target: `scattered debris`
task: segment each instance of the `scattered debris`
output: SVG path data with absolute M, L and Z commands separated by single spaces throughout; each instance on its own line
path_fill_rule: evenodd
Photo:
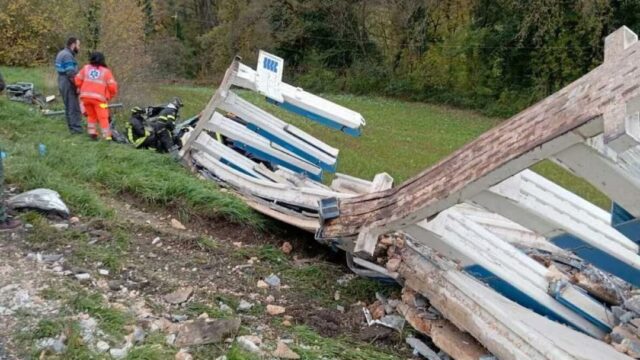
M 13 209 L 19 210 L 23 209 L 34 210 L 38 210 L 59 215 L 64 218 L 68 218 L 70 213 L 68 208 L 56 191 L 48 189 L 39 188 L 16 195 L 7 200 L 7 206 Z
M 150 244 L 155 245 L 160 242 L 161 238 L 160 240 L 160 237 L 155 237 L 152 241 L 152 243 Z
M 107 276 L 109 275 L 109 271 L 105 269 L 98 269 L 98 272 L 100 275 Z
M 177 290 L 171 293 L 164 295 L 164 299 L 167 303 L 177 305 L 188 301 L 191 297 L 194 291 L 193 287 L 185 287 Z
M 268 284 L 263 280 L 259 280 L 257 283 L 257 287 L 263 289 L 269 288 L 269 284 Z
M 397 315 L 387 315 L 383 316 L 379 319 L 374 319 L 370 311 L 364 306 L 363 310 L 367 323 L 370 326 L 376 324 L 384 326 L 401 332 L 404 327 L 406 321 L 404 317 Z
M 424 357 L 429 360 L 442 360 L 442 358 L 422 341 L 414 337 L 408 337 L 405 342 L 414 349 L 414 355 L 420 355 Z
M 382 318 L 385 314 L 385 310 L 384 306 L 381 302 L 381 301 L 377 300 L 368 307 L 367 309 L 373 320 L 378 320 Z

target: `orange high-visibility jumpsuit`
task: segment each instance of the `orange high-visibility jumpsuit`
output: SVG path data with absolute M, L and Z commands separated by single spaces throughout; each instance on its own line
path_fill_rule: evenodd
M 111 141 L 111 132 L 109 122 L 109 117 L 108 102 L 117 95 L 118 88 L 117 84 L 110 69 L 101 66 L 85 65 L 75 77 L 75 83 L 78 90 L 79 88 L 79 97 L 85 110 L 87 118 L 87 129 L 90 136 L 97 137 L 97 131 L 96 126 L 99 122 L 103 138 Z

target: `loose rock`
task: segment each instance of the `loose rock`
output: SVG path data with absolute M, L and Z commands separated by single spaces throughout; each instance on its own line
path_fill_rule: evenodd
M 176 219 L 171 218 L 171 226 L 176 229 L 181 230 L 186 230 L 186 228 L 181 222 Z
M 400 258 L 391 258 L 387 263 L 385 268 L 391 272 L 396 272 L 400 266 L 401 260 Z
M 287 255 L 291 253 L 293 249 L 293 246 L 288 242 L 284 242 L 282 246 L 281 247 L 281 251 Z
M 232 318 L 230 319 L 199 319 L 192 322 L 188 322 L 184 323 L 179 326 L 177 336 L 175 342 L 175 346 L 183 347 L 213 343 L 220 343 L 226 338 L 235 335 L 239 329 L 241 321 L 239 318 Z
M 166 336 L 165 337 L 165 342 L 167 345 L 172 346 L 176 343 L 175 342 L 177 335 L 175 334 L 170 334 Z
M 281 281 L 279 277 L 277 275 L 273 274 L 272 274 L 263 280 L 271 287 L 277 287 L 281 285 Z
M 239 346 L 244 350 L 251 353 L 258 354 L 262 353 L 258 345 L 255 344 L 249 337 L 245 336 L 241 336 L 236 339 L 236 340 Z
M 36 346 L 41 350 L 48 350 L 58 354 L 65 351 L 66 347 L 64 343 L 64 338 L 46 338 L 40 340 Z
M 300 359 L 300 356 L 296 353 L 291 350 L 283 341 L 278 341 L 275 351 L 273 351 L 272 355 L 279 358 L 284 359 Z
M 269 287 L 269 286 L 265 281 L 261 280 L 260 279 L 257 283 L 257 287 L 263 289 L 265 289 Z
M 110 354 L 112 358 L 117 359 L 122 359 L 126 357 L 128 352 L 128 349 L 126 348 L 111 348 L 109 351 Z
M 131 337 L 132 343 L 137 344 L 139 344 L 143 342 L 145 338 L 145 334 L 144 330 L 140 327 L 136 327 L 131 335 Z
M 108 282 L 108 286 L 110 290 L 115 291 L 119 291 L 121 288 L 123 284 L 123 281 L 119 280 L 112 280 Z
M 226 304 L 222 302 L 220 302 L 219 305 L 220 310 L 223 312 L 228 314 L 233 313 L 233 311 L 231 307 L 230 307 Z
M 96 350 L 100 353 L 104 353 L 110 350 L 110 345 L 106 342 L 101 340 L 96 343 Z
M 235 340 L 239 340 L 242 339 L 247 340 L 259 347 L 262 345 L 262 339 L 259 337 L 255 335 L 243 335 L 245 336 L 240 336 Z
M 61 231 L 65 230 L 69 228 L 69 224 L 65 223 L 57 223 L 55 224 L 50 225 L 57 230 L 60 231 Z
M 188 320 L 188 316 L 187 315 L 179 314 L 174 314 L 176 315 L 171 315 L 171 319 L 175 322 L 182 322 Z
M 375 302 L 371 304 L 368 308 L 370 312 L 373 319 L 376 320 L 381 319 L 385 314 L 384 304 L 383 306 L 380 302 L 381 301 L 375 301 Z
M 86 273 L 79 273 L 74 275 L 77 280 L 82 281 L 86 281 L 91 279 L 91 278 L 90 274 Z
M 193 356 L 185 349 L 180 349 L 180 350 L 175 356 L 175 360 L 192 360 L 193 358 Z
M 181 288 L 171 293 L 164 295 L 164 299 L 167 303 L 177 305 L 185 302 L 189 300 L 192 295 L 194 291 L 192 287 L 184 287 L 186 288 Z
M 286 309 L 284 307 L 276 305 L 271 305 L 270 303 L 268 306 L 267 304 L 266 310 L 268 314 L 273 316 L 278 315 L 285 313 Z
M 632 297 L 631 297 L 626 300 L 625 299 L 624 305 L 627 309 L 635 312 L 639 314 L 640 314 L 640 295 L 636 295 Z
M 239 302 L 238 309 L 236 309 L 240 312 L 247 311 L 251 309 L 251 308 L 255 305 L 243 299 Z

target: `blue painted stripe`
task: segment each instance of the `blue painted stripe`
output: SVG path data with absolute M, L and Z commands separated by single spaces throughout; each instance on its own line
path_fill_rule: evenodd
M 487 284 L 496 291 L 507 298 L 537 313 L 550 319 L 567 325 L 579 331 L 584 331 L 559 314 L 537 301 L 527 294 L 501 278 L 497 276 L 489 270 L 482 266 L 477 264 L 473 264 L 464 268 L 465 271 L 479 280 Z
M 611 212 L 611 223 L 614 228 L 633 241 L 638 244 L 640 244 L 640 220 L 636 218 L 625 209 L 617 203 L 613 202 Z
M 254 174 L 252 174 L 241 167 L 231 162 L 224 158 L 220 158 L 219 161 L 224 164 L 236 170 L 252 177 L 257 178 Z
M 628 221 L 619 223 L 616 225 L 614 225 L 614 228 L 631 240 L 640 245 L 640 219 L 635 219 Z
M 259 127 L 256 125 L 251 123 L 247 123 L 247 128 L 253 131 L 293 153 L 299 156 L 313 164 L 327 171 L 334 173 L 336 172 L 337 162 L 333 164 L 329 164 L 320 160 L 316 157 L 292 145 L 285 140 L 280 138 L 276 136 L 264 129 Z
M 61 63 L 55 63 L 55 65 L 56 71 L 61 72 L 65 72 L 69 70 L 77 70 L 77 63 L 75 62 L 65 62 Z
M 266 98 L 267 101 L 282 108 L 286 110 L 300 115 L 310 119 L 330 128 L 336 129 L 345 133 L 352 136 L 357 137 L 361 135 L 361 129 L 359 128 L 356 129 L 345 126 L 327 118 L 297 106 L 290 103 L 285 102 L 281 103 L 270 98 Z
M 253 155 L 271 163 L 285 167 L 291 170 L 300 174 L 303 174 L 314 180 L 318 181 L 322 181 L 322 171 L 318 174 L 311 173 L 301 168 L 283 160 L 241 142 L 233 140 L 233 145 Z
M 612 332 L 612 328 L 607 324 L 600 321 L 586 312 L 581 309 L 571 302 L 564 298 L 561 294 L 558 293 L 554 295 L 555 299 L 562 304 L 570 309 L 574 312 L 586 319 L 606 333 Z M 584 295 L 588 298 L 591 298 L 587 295 Z
M 619 277 L 635 286 L 640 286 L 640 269 L 634 267 L 599 249 L 595 248 L 576 236 L 565 233 L 551 238 L 550 241 L 563 249 L 571 251 L 583 259 L 596 267 Z
M 636 218 L 625 209 L 617 203 L 613 202 L 611 209 L 611 224 L 614 226 L 634 219 Z

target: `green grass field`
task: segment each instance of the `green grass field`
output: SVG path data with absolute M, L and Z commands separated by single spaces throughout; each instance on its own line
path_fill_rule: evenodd
M 45 187 L 57 190 L 74 212 L 81 215 L 106 217 L 110 216 L 108 208 L 104 204 L 103 195 L 117 196 L 130 195 L 150 205 L 174 206 L 180 209 L 183 216 L 198 214 L 205 217 L 222 217 L 235 222 L 260 227 L 265 220 L 234 196 L 217 191 L 217 187 L 212 182 L 198 179 L 171 158 L 151 151 L 135 151 L 130 147 L 102 142 L 96 143 L 81 135 L 69 135 L 63 117 L 44 117 L 27 105 L 9 101 L 3 97 L 0 101 L 0 144 L 8 156 L 5 162 L 7 182 L 16 184 L 25 189 Z M 41 69 L 1 69 L 7 82 L 30 81 L 40 86 L 46 82 Z M 47 146 L 47 154 L 41 157 L 37 149 L 39 143 Z
M 71 204 L 88 213 L 100 212 L 97 199 L 91 195 L 94 188 L 115 193 L 132 193 L 149 202 L 163 204 L 172 203 L 177 197 L 195 209 L 204 208 L 240 221 L 260 222 L 243 205 L 217 192 L 214 186 L 196 179 L 167 157 L 147 151 L 134 151 L 126 147 L 91 143 L 84 138 L 67 136 L 62 117 L 44 118 L 26 106 L 1 99 L 0 104 L 0 140 L 10 156 L 7 160 L 9 180 L 28 187 L 57 185 L 65 197 L 72 198 Z M 256 94 L 242 91 L 244 97 L 341 150 L 338 168 L 339 172 L 369 179 L 379 172 L 387 172 L 395 178 L 397 184 L 420 172 L 495 125 L 502 120 L 447 107 L 421 103 L 414 103 L 388 99 L 345 95 L 325 95 L 331 100 L 362 113 L 367 122 L 363 135 L 357 138 L 326 128 L 269 104 Z M 159 104 L 178 96 L 184 100 L 183 119 L 202 111 L 214 88 L 164 85 L 153 87 L 150 93 L 153 102 Z M 536 171 L 604 208 L 609 207 L 609 200 L 590 185 L 548 161 L 533 167 Z M 54 75 L 48 69 L 0 68 L 8 82 L 23 81 L 33 82 L 47 94 L 56 94 Z M 44 143 L 50 150 L 46 157 L 38 158 L 36 148 L 37 143 Z M 127 110 L 118 114 L 119 121 L 126 120 Z

